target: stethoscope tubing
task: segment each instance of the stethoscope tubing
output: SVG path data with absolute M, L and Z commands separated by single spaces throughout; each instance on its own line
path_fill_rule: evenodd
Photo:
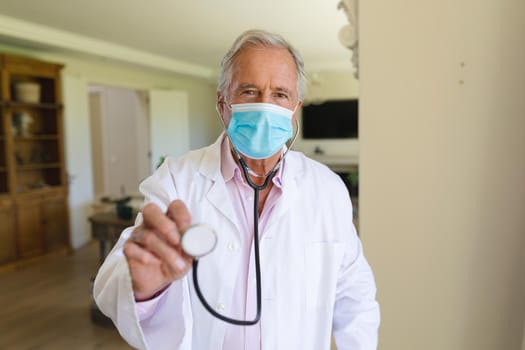
M 198 264 L 198 259 L 194 259 L 192 272 L 195 291 L 201 303 L 208 312 L 217 318 L 225 322 L 241 326 L 248 326 L 257 324 L 260 320 L 262 307 L 262 297 L 261 274 L 260 262 L 259 243 L 259 234 L 258 223 L 259 215 L 258 211 L 259 191 L 264 190 L 268 185 L 270 180 L 271 180 L 279 167 L 275 167 L 267 176 L 263 184 L 259 186 L 253 183 L 249 176 L 249 170 L 244 160 L 239 156 L 239 160 L 245 178 L 248 184 L 254 191 L 254 204 L 253 208 L 254 224 L 254 242 L 256 281 L 256 287 L 257 309 L 255 317 L 253 320 L 240 320 L 231 318 L 223 315 L 218 312 L 212 307 L 208 303 L 203 295 L 199 285 L 197 276 Z
M 258 211 L 259 191 L 264 190 L 268 185 L 270 181 L 280 167 L 285 156 L 294 144 L 298 134 L 299 128 L 299 122 L 296 118 L 296 131 L 291 143 L 284 153 L 279 161 L 267 175 L 263 184 L 258 187 L 250 178 L 250 171 L 246 163 L 235 148 L 233 149 L 238 159 L 245 178 L 248 184 L 254 191 L 254 210 L 253 214 L 254 220 L 254 243 L 256 279 L 256 286 L 257 308 L 256 315 L 253 320 L 241 320 L 235 319 L 222 315 L 209 305 L 204 296 L 200 288 L 197 275 L 198 265 L 198 258 L 194 258 L 192 273 L 194 288 L 198 298 L 206 310 L 215 317 L 225 322 L 236 325 L 245 326 L 256 325 L 259 321 L 261 316 L 262 304 L 261 270 L 260 265 L 259 240 L 259 215 Z M 231 144 L 233 144 L 223 120 L 218 109 L 218 104 L 216 107 L 217 114 L 222 125 Z

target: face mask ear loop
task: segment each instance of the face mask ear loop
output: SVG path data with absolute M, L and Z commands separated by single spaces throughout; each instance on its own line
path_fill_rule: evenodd
M 219 102 L 217 102 L 215 106 L 215 111 L 216 109 L 217 116 L 220 122 L 223 127 L 224 131 L 226 131 L 226 126 L 219 111 L 218 106 Z M 229 106 L 225 102 L 223 103 L 231 109 L 231 106 Z
M 217 112 L 217 116 L 222 126 L 225 133 L 229 140 L 230 144 L 231 144 L 234 151 L 234 152 L 239 160 L 241 159 L 241 157 L 234 144 L 227 130 L 227 128 L 221 115 L 218 108 L 218 102 L 215 106 L 216 112 Z M 227 105 L 231 110 L 231 105 Z M 258 176 L 257 174 L 253 174 L 253 175 Z M 249 169 L 248 167 L 249 171 L 252 171 Z
M 256 173 L 248 167 L 244 160 L 236 148 L 227 130 L 227 128 L 218 109 L 218 104 L 216 104 L 215 107 L 217 113 L 218 119 L 219 119 L 225 133 L 228 138 L 234 152 L 237 158 L 241 164 L 241 166 L 246 168 L 246 172 L 256 177 L 266 177 L 272 173 L 276 168 L 277 170 L 277 166 L 272 169 L 268 174 L 264 175 L 260 175 Z M 231 109 L 231 106 L 228 107 Z
M 285 152 L 281 158 L 282 159 L 285 157 L 289 150 L 291 150 L 298 136 L 299 132 L 300 124 L 298 119 L 296 117 L 296 130 L 291 142 L 290 143 Z M 280 162 L 277 164 L 280 165 Z

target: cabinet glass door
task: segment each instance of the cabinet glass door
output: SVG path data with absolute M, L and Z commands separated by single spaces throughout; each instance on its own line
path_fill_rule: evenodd
M 44 107 L 17 106 L 12 109 L 11 118 L 11 125 L 13 137 L 14 151 L 16 170 L 16 192 L 21 193 L 56 186 L 62 186 L 60 140 L 58 133 L 58 127 L 56 115 L 56 108 Z

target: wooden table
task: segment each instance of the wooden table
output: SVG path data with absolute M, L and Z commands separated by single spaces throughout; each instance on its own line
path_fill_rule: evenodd
M 133 225 L 135 220 L 125 220 L 121 218 L 114 212 L 101 212 L 93 215 L 88 219 L 91 224 L 92 237 L 99 241 L 99 263 L 101 265 L 119 238 L 124 229 Z M 97 325 L 108 328 L 113 327 L 113 322 L 100 311 L 94 301 L 92 301 L 90 309 L 91 319 Z
M 115 212 L 99 212 L 88 218 L 91 224 L 93 238 L 99 241 L 100 249 L 100 264 L 102 264 L 105 258 L 109 253 L 125 228 L 133 226 L 134 222 L 134 219 L 128 220 L 121 219 Z

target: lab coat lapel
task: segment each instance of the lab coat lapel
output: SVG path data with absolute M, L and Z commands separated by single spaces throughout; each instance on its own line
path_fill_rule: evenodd
M 227 242 L 236 242 L 236 245 L 240 245 L 241 235 L 232 204 L 229 199 L 226 185 L 221 173 L 221 143 L 223 139 L 222 134 L 215 143 L 206 149 L 201 161 L 199 171 L 206 178 L 208 191 L 204 194 L 205 199 L 215 212 L 210 213 L 215 224 L 225 225 L 217 227 L 220 241 L 219 246 L 226 246 Z M 201 287 L 209 292 L 207 298 L 214 306 L 221 302 L 225 304 L 232 299 L 234 285 L 238 270 L 239 263 L 229 264 L 229 251 L 219 249 L 216 254 L 211 254 L 206 264 L 200 267 L 199 271 L 203 281 L 211 281 L 209 286 L 206 282 L 201 283 Z M 226 328 L 225 322 L 213 322 L 209 334 L 209 338 L 202 342 L 207 344 L 206 348 L 215 349 L 222 347 Z M 231 266 L 227 269 L 222 268 L 227 265 Z M 230 230 L 225 226 L 231 224 Z M 211 317 L 207 313 L 205 317 Z M 220 284 L 220 288 L 215 285 Z
M 234 225 L 237 231 L 239 231 L 239 226 L 231 203 L 228 199 L 228 194 L 224 180 L 221 173 L 221 145 L 224 135 L 221 135 L 216 142 L 207 149 L 201 161 L 200 167 L 200 171 L 211 183 L 209 190 L 206 194 L 206 198 L 216 210 L 222 214 L 226 219 Z
M 274 225 L 278 225 L 283 216 L 287 214 L 291 208 L 293 203 L 297 197 L 298 193 L 298 182 L 303 173 L 303 169 L 294 152 L 290 151 L 286 158 L 283 166 L 282 181 L 282 195 L 280 199 L 276 204 L 273 210 L 271 219 L 268 222 L 266 231 L 271 234 L 273 232 Z

